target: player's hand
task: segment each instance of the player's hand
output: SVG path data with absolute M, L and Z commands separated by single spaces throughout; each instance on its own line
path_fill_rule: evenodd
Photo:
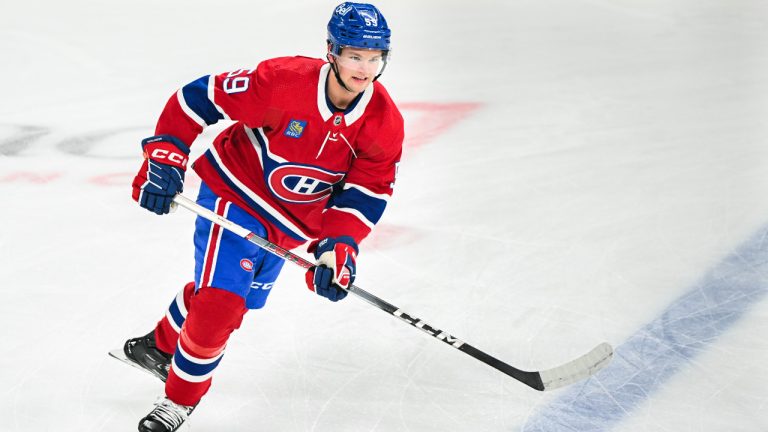
M 142 147 L 145 159 L 133 182 L 133 199 L 137 201 L 140 206 L 159 215 L 166 214 L 170 211 L 174 196 L 183 191 L 183 182 L 189 154 L 189 148 L 181 141 L 171 135 L 159 135 L 142 140 Z
M 310 290 L 334 302 L 343 299 L 348 295 L 346 290 L 355 279 L 356 267 L 356 257 L 358 250 L 356 242 L 350 236 L 341 236 L 336 238 L 326 238 L 319 242 L 314 253 L 317 260 L 316 265 L 306 272 L 306 282 Z

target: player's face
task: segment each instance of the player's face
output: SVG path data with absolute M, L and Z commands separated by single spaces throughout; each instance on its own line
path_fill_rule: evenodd
M 340 77 L 345 84 L 352 90 L 356 92 L 363 92 L 367 87 L 380 72 L 384 63 L 382 50 L 370 50 L 350 48 L 343 48 L 339 55 L 333 55 L 333 58 L 338 67 Z

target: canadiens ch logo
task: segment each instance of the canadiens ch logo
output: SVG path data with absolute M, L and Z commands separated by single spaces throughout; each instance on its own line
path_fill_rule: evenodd
M 245 258 L 240 260 L 240 265 L 242 269 L 249 272 L 253 270 L 253 262 L 250 260 Z
M 306 121 L 296 120 L 292 119 L 289 123 L 285 131 L 284 130 L 284 135 L 293 138 L 300 138 L 303 133 L 307 123 Z
M 343 179 L 344 173 L 333 173 L 316 168 L 307 166 L 289 165 L 281 165 L 270 173 L 267 182 L 272 192 L 279 198 L 285 201 L 297 203 L 308 203 L 320 200 L 328 196 L 332 191 L 333 185 L 337 183 Z

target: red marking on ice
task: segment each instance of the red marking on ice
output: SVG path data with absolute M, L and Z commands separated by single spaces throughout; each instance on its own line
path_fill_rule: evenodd
M 418 147 L 430 141 L 467 117 L 483 104 L 470 102 L 458 103 L 444 103 L 412 102 L 398 105 L 405 118 L 405 146 L 409 148 Z
M 378 249 L 386 249 L 392 246 L 402 244 L 406 244 L 418 241 L 423 235 L 420 231 L 407 227 L 389 224 L 385 223 L 381 223 L 376 226 L 369 237 L 365 241 L 366 247 L 372 247 Z
M 57 180 L 64 174 L 60 172 L 45 173 L 21 171 L 23 172 L 19 172 L 11 173 L 0 178 L 0 183 L 23 182 L 37 184 L 45 184 Z
M 469 116 L 483 104 L 468 102 L 450 103 L 410 102 L 398 105 L 404 117 L 405 123 L 405 130 L 404 147 L 411 149 L 417 148 L 428 143 Z M 43 172 L 18 171 L 10 173 L 0 177 L 0 183 L 13 183 L 46 184 L 62 180 L 67 175 L 72 173 L 59 171 Z M 112 187 L 130 187 L 136 172 L 110 172 L 86 178 L 80 180 L 94 185 Z M 185 187 L 197 187 L 200 183 L 200 179 L 189 169 L 186 176 Z M 137 159 L 137 167 L 141 160 Z

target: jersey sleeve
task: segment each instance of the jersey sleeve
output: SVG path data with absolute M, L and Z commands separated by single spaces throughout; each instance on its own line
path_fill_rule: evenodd
M 401 154 L 404 134 L 402 118 L 394 107 L 386 126 L 371 128 L 358 139 L 365 142 L 358 147 L 359 150 L 345 179 L 341 190 L 333 194 L 323 215 L 320 238 L 348 235 L 354 238 L 358 244 L 368 235 L 380 219 L 392 194 Z
M 155 131 L 155 135 L 171 135 L 179 139 L 189 146 L 202 131 L 206 127 L 224 119 L 228 120 L 241 121 L 252 127 L 261 126 L 271 98 L 271 78 L 272 72 L 269 62 L 262 62 L 257 68 L 248 70 L 243 69 L 217 75 L 206 75 L 180 88 L 167 102 L 160 116 Z

